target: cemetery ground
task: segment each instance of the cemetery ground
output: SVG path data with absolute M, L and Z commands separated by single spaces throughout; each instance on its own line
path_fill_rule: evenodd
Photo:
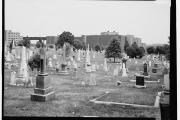
M 54 69 L 47 69 L 47 71 L 51 80 L 51 85 L 55 92 L 56 96 L 55 100 L 50 101 L 46 102 L 33 102 L 30 100 L 30 96 L 33 92 L 34 88 L 25 88 L 21 86 L 11 86 L 8 84 L 10 80 L 10 71 L 14 70 L 17 71 L 19 66 L 11 68 L 11 70 L 5 69 L 4 82 L 4 116 L 48 116 L 52 117 L 56 116 L 61 117 L 79 117 L 88 116 L 111 117 L 154 117 L 158 120 L 160 120 L 160 108 L 150 107 L 151 108 L 120 105 L 108 104 L 97 104 L 89 101 L 103 95 L 99 100 L 104 101 L 115 102 L 153 106 L 154 104 L 157 93 L 158 92 L 162 91 L 161 85 L 163 84 L 162 68 L 157 74 L 153 74 L 150 67 L 148 71 L 152 77 L 150 80 L 156 81 L 160 78 L 160 83 L 145 83 L 147 87 L 146 89 L 139 89 L 134 87 L 135 83 L 129 80 L 135 79 L 134 74 L 140 72 L 138 71 L 143 71 L 143 66 L 142 62 L 146 59 L 144 58 L 136 60 L 138 61 L 137 65 L 133 60 L 127 62 L 127 67 L 129 71 L 128 76 L 129 77 L 113 76 L 113 70 L 118 63 L 108 63 L 110 67 L 108 72 L 104 72 L 102 69 L 103 65 L 96 72 L 90 73 L 95 75 L 96 86 L 82 85 L 82 81 L 84 81 L 89 78 L 89 73 L 85 73 L 83 68 L 78 68 L 77 77 L 75 79 L 75 73 L 71 73 L 68 75 L 62 75 L 56 74 Z M 100 55 L 94 60 L 90 63 L 98 62 L 96 63 L 103 64 L 104 59 Z M 117 87 L 117 81 L 119 80 L 123 81 L 121 85 Z M 33 79 L 33 83 L 35 86 L 35 73 L 32 74 Z M 110 92 L 105 95 L 105 92 Z

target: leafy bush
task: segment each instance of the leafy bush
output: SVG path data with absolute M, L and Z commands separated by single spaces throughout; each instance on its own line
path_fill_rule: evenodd
M 109 46 L 108 47 L 105 52 L 105 57 L 108 58 L 112 58 L 113 57 L 114 58 L 114 62 L 115 62 L 115 58 L 121 58 L 121 50 L 120 43 L 117 41 L 119 40 L 113 39 Z

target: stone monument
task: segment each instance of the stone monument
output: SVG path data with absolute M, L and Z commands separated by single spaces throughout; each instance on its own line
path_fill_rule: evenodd
M 144 75 L 142 75 L 136 74 L 136 83 L 135 87 L 138 88 L 146 88 L 144 77 Z
M 14 70 L 12 73 L 11 71 L 11 76 L 9 85 L 16 85 L 16 72 Z
M 61 65 L 61 71 L 58 73 L 66 75 L 70 73 L 67 71 L 67 65 L 68 67 L 67 63 L 69 62 L 66 61 L 67 51 L 67 45 L 69 44 L 65 43 L 64 42 L 63 49 L 63 63 Z
M 122 77 L 127 77 L 127 73 L 124 62 L 123 64 L 122 73 Z
M 40 73 L 39 73 L 37 77 L 36 75 L 36 88 L 34 88 L 34 92 L 35 93 L 31 94 L 31 101 L 35 101 L 44 102 L 50 100 L 55 99 L 55 93 L 50 85 L 49 81 L 50 79 L 47 72 L 46 74 L 45 71 L 45 52 L 41 39 L 40 41 L 41 45 L 40 52 Z
M 106 57 L 104 60 L 104 71 L 107 72 L 108 71 L 107 62 Z
M 89 48 L 89 43 L 88 46 L 86 54 L 86 61 L 85 66 L 86 72 L 91 72 L 91 65 L 90 61 Z
M 143 74 L 144 76 L 148 76 L 148 67 L 146 61 L 144 64 L 144 70 Z

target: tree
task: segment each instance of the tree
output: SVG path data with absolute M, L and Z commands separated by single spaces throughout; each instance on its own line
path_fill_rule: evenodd
M 97 51 L 97 52 L 101 50 L 99 45 L 96 45 L 95 47 L 95 51 Z
M 131 57 L 132 58 L 136 57 L 136 50 L 131 46 L 132 47 L 128 47 L 126 50 L 127 55 Z
M 138 47 L 136 43 L 137 42 L 134 42 L 131 47 L 126 48 L 126 51 L 127 55 L 131 57 L 132 58 L 139 56 L 139 58 L 142 58 L 143 55 L 144 57 L 145 51 L 144 47 Z
M 40 54 L 38 53 L 36 54 L 35 54 L 28 60 L 28 64 L 33 72 L 34 68 L 37 68 L 39 72 L 40 66 Z
M 167 60 L 170 60 L 170 45 L 166 44 L 163 46 L 163 47 L 165 51 L 165 55 Z
M 83 47 L 84 47 L 82 42 L 78 40 L 75 40 L 73 44 L 73 46 L 77 49 L 83 49 Z
M 114 38 L 108 47 L 105 52 L 105 56 L 106 58 L 110 58 L 113 57 L 114 58 L 114 62 L 115 62 L 115 58 L 118 58 L 116 57 L 120 58 L 121 56 L 121 51 L 120 42 L 119 44 L 118 40 L 115 39 Z
M 41 45 L 40 41 L 37 41 L 36 44 L 36 48 L 40 48 L 41 46 Z
M 12 52 L 13 42 L 12 40 L 9 46 L 10 54 Z
M 157 46 L 155 50 L 155 54 L 165 54 L 165 50 L 164 46 Z
M 18 46 L 23 46 L 27 48 L 30 48 L 30 44 L 31 44 L 29 39 L 24 39 L 18 42 Z
M 150 54 L 154 54 L 155 52 L 155 48 L 153 47 L 148 47 L 147 49 L 147 53 Z
M 61 35 L 59 35 L 58 39 L 55 45 L 58 47 L 56 48 L 59 48 L 63 46 L 65 42 L 70 43 L 68 44 L 73 45 L 74 44 L 73 40 L 74 42 L 74 35 L 72 33 L 64 31 Z
M 140 50 L 139 57 L 142 58 L 144 56 L 145 52 L 145 51 L 144 47 L 139 47 L 139 52 Z
M 49 48 L 53 49 L 55 47 L 53 45 L 49 45 Z
M 129 46 L 129 44 L 127 40 L 125 40 L 124 49 L 125 53 L 126 51 L 126 50 Z

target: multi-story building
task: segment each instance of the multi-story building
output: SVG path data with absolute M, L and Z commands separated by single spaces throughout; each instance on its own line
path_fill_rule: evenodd
M 141 38 L 135 37 L 133 41 L 133 42 L 137 42 L 136 43 L 139 48 L 141 45 Z
M 141 38 L 135 37 L 133 36 L 135 35 L 116 35 L 118 34 L 111 35 L 107 33 L 109 32 L 102 32 L 101 35 L 83 35 L 80 37 L 75 37 L 74 39 L 76 40 L 83 41 L 86 45 L 87 48 L 88 43 L 90 48 L 94 48 L 96 45 L 100 45 L 100 47 L 107 48 L 112 40 L 115 39 L 117 39 L 120 43 L 122 53 L 123 51 L 124 53 L 124 48 L 125 40 L 127 40 L 130 46 L 135 42 L 136 42 L 137 46 L 140 47 L 141 45 Z
M 4 35 L 5 39 L 5 42 L 8 47 L 12 41 L 13 39 L 16 45 L 20 40 L 23 40 L 23 38 L 20 34 L 19 32 L 13 32 L 10 30 L 5 30 L 5 37 Z

